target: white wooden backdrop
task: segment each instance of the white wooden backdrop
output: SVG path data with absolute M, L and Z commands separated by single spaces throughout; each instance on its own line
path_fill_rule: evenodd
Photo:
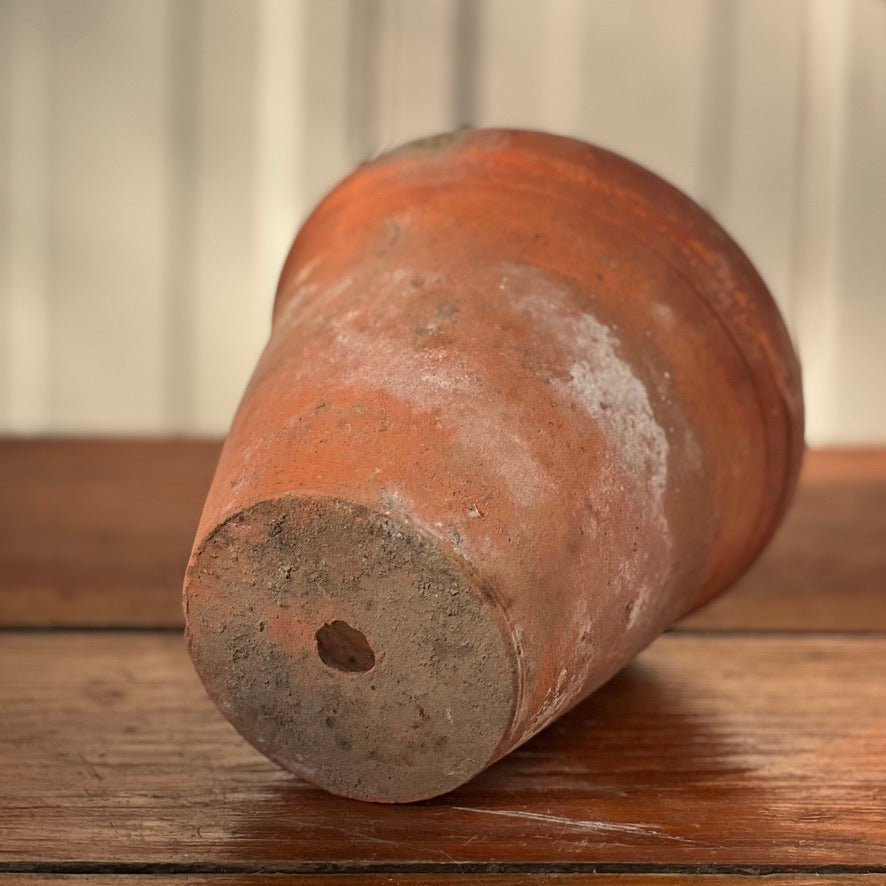
M 299 223 L 321 195 L 357 162 L 404 140 L 464 124 L 538 127 L 582 137 L 624 153 L 668 178 L 708 207 L 744 246 L 773 289 L 799 345 L 805 371 L 809 440 L 816 443 L 886 442 L 886 2 L 880 0 L 230 0 L 0 0 L 0 430 L 8 432 L 223 433 L 268 332 L 270 302 L 279 266 Z

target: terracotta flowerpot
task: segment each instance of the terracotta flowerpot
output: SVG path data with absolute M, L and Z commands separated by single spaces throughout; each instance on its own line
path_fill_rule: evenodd
M 409 145 L 357 170 L 320 204 L 296 238 L 279 282 L 271 337 L 230 430 L 202 518 L 184 588 L 189 644 L 197 670 L 216 704 L 246 738 L 275 761 L 336 794 L 377 801 L 410 801 L 450 791 L 523 742 L 607 680 L 670 623 L 727 588 L 761 551 L 784 513 L 796 482 L 802 451 L 802 403 L 798 362 L 767 288 L 738 247 L 708 215 L 675 189 L 627 160 L 577 141 L 532 132 L 472 131 Z

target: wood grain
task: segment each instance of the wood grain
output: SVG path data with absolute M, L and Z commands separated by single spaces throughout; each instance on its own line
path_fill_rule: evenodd
M 5 440 L 0 445 L 0 624 L 32 626 L 179 626 L 182 622 L 180 595 L 182 578 L 201 509 L 219 451 L 218 442 L 183 440 Z
M 316 866 L 480 864 L 585 865 L 756 866 L 808 870 L 836 864 L 856 871 L 886 860 L 886 637 L 666 634 L 596 695 L 471 783 L 443 798 L 407 807 L 363 804 L 330 796 L 276 768 L 240 739 L 212 706 L 194 675 L 180 638 L 166 633 L 7 633 L 0 638 L 0 863 L 217 865 L 229 872 L 316 870 Z
M 678 628 L 733 630 L 880 631 L 886 629 L 886 450 L 876 449 L 808 451 L 795 500 L 784 524 L 765 553 L 734 588 L 679 624 Z
M 181 626 L 180 587 L 187 556 L 220 445 L 211 441 L 0 440 L 0 626 Z M 863 631 L 886 629 L 886 450 L 831 451 L 809 452 L 796 502 L 770 549 L 735 589 L 678 625 L 676 629 Z
M 398 872 L 394 874 L 361 873 L 356 881 L 359 886 L 425 886 L 443 881 L 448 886 L 466 886 L 480 882 L 486 886 L 651 886 L 750 886 L 754 881 L 747 872 L 726 875 L 653 873 L 633 874 L 568 873 L 452 874 L 429 873 L 411 874 Z M 174 886 L 354 886 L 356 877 L 350 874 L 212 874 L 200 875 L 163 873 L 162 883 Z M 857 874 L 823 875 L 801 874 L 767 875 L 762 882 L 767 886 L 881 886 L 884 877 L 880 874 Z M 0 872 L 0 886 L 53 886 L 57 884 L 79 884 L 83 886 L 117 886 L 121 881 L 120 875 L 86 874 L 29 874 L 5 875 Z M 158 875 L 129 874 L 123 882 L 128 886 L 158 886 Z

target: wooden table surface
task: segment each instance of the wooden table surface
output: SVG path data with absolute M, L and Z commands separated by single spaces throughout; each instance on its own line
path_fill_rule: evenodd
M 363 804 L 329 796 L 277 768 L 240 739 L 204 695 L 183 647 L 179 600 L 180 578 L 219 445 L 203 441 L 0 440 L 0 883 L 178 884 L 319 884 L 362 883 L 520 883 L 737 886 L 760 878 L 769 886 L 886 884 L 886 451 L 809 452 L 795 507 L 769 551 L 733 591 L 662 636 L 604 688 L 513 754 L 452 794 L 408 807 Z

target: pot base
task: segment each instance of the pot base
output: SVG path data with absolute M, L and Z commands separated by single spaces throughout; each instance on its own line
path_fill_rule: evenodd
M 358 799 L 397 802 L 427 798 L 454 789 L 488 765 L 511 726 L 515 704 L 518 660 L 497 604 L 435 540 L 411 526 L 361 506 L 336 499 L 289 497 L 255 504 L 215 528 L 196 554 L 189 573 L 186 600 L 189 645 L 198 671 L 211 696 L 240 733 L 270 758 L 331 792 Z

